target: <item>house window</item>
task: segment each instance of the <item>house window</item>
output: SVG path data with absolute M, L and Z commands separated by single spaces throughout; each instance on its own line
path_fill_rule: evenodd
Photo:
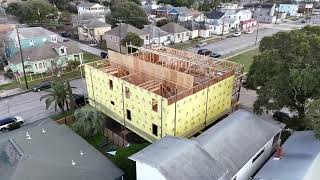
M 113 90 L 113 81 L 111 80 L 109 80 L 109 89 L 112 90 Z
M 42 69 L 42 63 L 39 63 L 39 69 Z
M 46 68 L 45 62 L 44 64 L 43 62 L 43 67 Z
M 130 98 L 130 89 L 127 87 L 125 87 L 125 92 L 126 98 Z
M 180 38 L 180 34 L 176 35 L 179 37 L 177 38 Z
M 34 45 L 33 40 L 29 40 L 30 47 L 31 45 L 33 48 Z
M 36 63 L 35 65 L 35 69 L 38 69 L 38 65 Z
M 78 61 L 79 59 L 79 55 L 74 55 L 74 59 Z
M 61 54 L 65 54 L 65 49 L 63 48 L 60 49 Z
M 148 40 L 149 38 L 150 37 L 146 36 L 145 39 Z
M 111 104 L 114 105 L 115 105 L 114 101 L 111 101 Z
M 152 110 L 155 112 L 159 111 L 158 110 L 158 102 L 154 99 L 152 99 Z
M 42 38 L 42 41 L 45 42 L 48 40 L 46 38 Z
M 277 145 L 280 135 L 280 132 L 274 136 L 272 146 L 275 147 L 273 146 Z
M 126 111 L 127 113 L 126 112 L 127 116 L 127 119 L 130 120 L 131 120 L 131 111 L 127 109 Z
M 252 163 L 253 163 L 264 153 L 265 149 L 263 149 L 253 158 Z
M 153 135 L 158 136 L 158 126 L 154 124 L 152 124 L 152 131 Z

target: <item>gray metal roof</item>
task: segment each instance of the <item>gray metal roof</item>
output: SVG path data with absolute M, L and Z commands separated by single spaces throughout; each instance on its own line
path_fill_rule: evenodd
M 229 179 L 237 172 L 274 136 L 281 131 L 279 124 L 273 124 L 269 121 L 263 120 L 256 115 L 247 111 L 243 110 L 237 110 L 226 118 L 209 129 L 197 137 L 196 140 L 211 156 L 215 158 L 225 167 L 229 170 Z
M 160 27 L 163 30 L 169 33 L 175 34 L 176 33 L 188 32 L 189 30 L 180 25 L 176 23 L 171 22 L 169 23 L 164 25 Z
M 283 145 L 284 153 L 280 160 L 274 160 L 272 156 L 269 160 L 256 175 L 254 179 L 259 180 L 307 180 L 314 180 L 319 179 L 320 175 L 320 158 L 319 154 L 320 150 L 320 141 L 314 137 L 314 131 L 295 131 Z
M 24 58 L 25 61 L 36 62 L 34 61 L 45 60 L 59 57 L 59 55 L 55 49 L 55 48 L 66 47 L 66 51 L 67 55 L 70 55 L 82 53 L 82 51 L 75 42 L 69 41 L 68 42 L 54 43 L 46 43 L 39 47 L 35 47 L 25 48 L 22 50 Z M 16 64 L 21 63 L 21 59 L 20 52 L 17 52 L 10 57 L 9 60 L 11 63 Z
M 57 35 L 57 34 L 41 27 L 26 27 L 22 28 L 18 28 L 19 34 L 21 40 L 24 39 L 30 39 L 36 37 L 45 37 L 53 35 Z M 18 38 L 17 37 L 17 34 L 15 29 L 13 30 L 7 34 L 7 38 L 14 39 Z
M 145 25 L 143 29 L 141 29 L 151 35 L 151 38 L 154 38 L 161 36 L 159 37 L 168 36 L 170 35 L 169 33 L 154 25 Z
M 147 164 L 159 170 L 162 175 L 169 180 L 179 179 L 190 180 L 198 179 L 207 180 L 212 180 L 231 179 L 233 175 L 237 173 L 240 168 L 246 163 L 276 134 L 281 131 L 280 124 L 273 124 L 269 121 L 263 120 L 257 116 L 245 110 L 237 110 L 226 118 L 203 133 L 199 136 L 191 140 L 173 137 L 165 137 L 132 156 L 129 158 Z M 186 173 L 186 177 L 179 178 L 180 173 Z M 188 172 L 195 176 L 187 176 Z M 191 164 L 187 162 L 192 162 Z
M 115 36 L 119 36 L 119 33 L 121 33 L 121 38 L 125 38 L 125 37 L 129 32 L 137 34 L 139 36 L 143 36 L 148 35 L 148 33 L 133 26 L 129 24 L 121 23 L 122 24 L 114 28 L 109 31 L 106 32 L 106 34 Z M 120 28 L 121 26 L 121 30 L 119 30 Z
M 13 171 L 11 175 L 7 176 L 7 180 L 68 180 L 114 180 L 122 176 L 124 173 L 119 169 L 109 160 L 93 147 L 66 126 L 57 124 L 53 122 L 40 127 L 36 127 L 28 131 L 32 139 L 33 140 L 26 140 L 26 131 L 21 131 L 14 135 L 12 139 L 18 147 L 23 153 L 22 157 L 17 163 L 15 167 L 11 169 Z M 0 159 L 0 171 L 1 173 L 2 163 Z M 45 133 L 41 132 L 43 127 L 46 131 Z M 80 150 L 83 151 L 84 155 L 80 155 Z M 72 160 L 77 164 L 72 165 Z
M 181 138 L 178 137 L 166 136 L 153 144 L 145 148 L 141 151 L 137 153 L 130 157 L 130 159 L 144 163 L 149 165 L 159 170 L 162 175 L 168 180 L 209 180 L 213 180 L 218 179 L 224 175 L 227 170 L 225 169 L 214 159 L 205 151 L 196 142 Z

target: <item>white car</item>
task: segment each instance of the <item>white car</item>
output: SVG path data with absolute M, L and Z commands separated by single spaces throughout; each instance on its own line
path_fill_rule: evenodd
M 10 125 L 14 123 L 18 123 L 21 126 L 24 122 L 23 118 L 19 116 L 14 116 L 16 117 L 10 117 L 0 118 L 0 131 L 7 130 L 9 129 Z
M 197 43 L 196 47 L 203 47 L 208 44 L 206 42 L 202 42 L 198 44 Z
M 241 32 L 237 32 L 232 35 L 233 37 L 237 37 L 241 35 Z
M 253 32 L 253 30 L 248 30 L 244 32 L 247 34 L 252 34 Z

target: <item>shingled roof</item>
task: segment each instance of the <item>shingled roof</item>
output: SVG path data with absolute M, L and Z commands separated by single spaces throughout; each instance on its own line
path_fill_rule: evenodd
M 180 33 L 189 31 L 189 30 L 180 25 L 176 23 L 171 22 L 169 23 L 164 25 L 160 27 L 163 30 L 169 33 L 175 34 L 176 33 Z
M 129 24 L 121 23 L 122 24 L 114 28 L 107 32 L 105 33 L 108 35 L 119 36 L 119 33 L 121 33 L 121 38 L 125 38 L 125 37 L 129 32 L 137 34 L 139 36 L 143 36 L 148 35 L 148 33 Z M 121 30 L 120 28 L 121 26 Z
M 226 118 L 203 133 L 199 136 L 191 140 L 169 136 L 163 138 L 130 157 L 130 159 L 146 164 L 156 169 L 168 180 L 174 180 L 178 179 L 189 180 L 199 179 L 206 180 L 212 180 L 231 179 L 263 146 L 281 130 L 280 125 L 263 120 L 254 114 L 244 110 L 237 110 Z

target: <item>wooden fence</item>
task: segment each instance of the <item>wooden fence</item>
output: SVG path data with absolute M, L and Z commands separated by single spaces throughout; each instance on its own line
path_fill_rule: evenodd
M 119 147 L 124 147 L 130 143 L 128 142 L 124 139 L 124 138 L 110 130 L 111 129 L 105 128 L 104 131 L 104 136 L 108 138 L 108 140 L 109 140 L 115 145 Z
M 58 124 L 62 124 L 71 125 L 75 122 L 75 117 L 72 115 L 65 117 L 60 119 L 56 121 Z

